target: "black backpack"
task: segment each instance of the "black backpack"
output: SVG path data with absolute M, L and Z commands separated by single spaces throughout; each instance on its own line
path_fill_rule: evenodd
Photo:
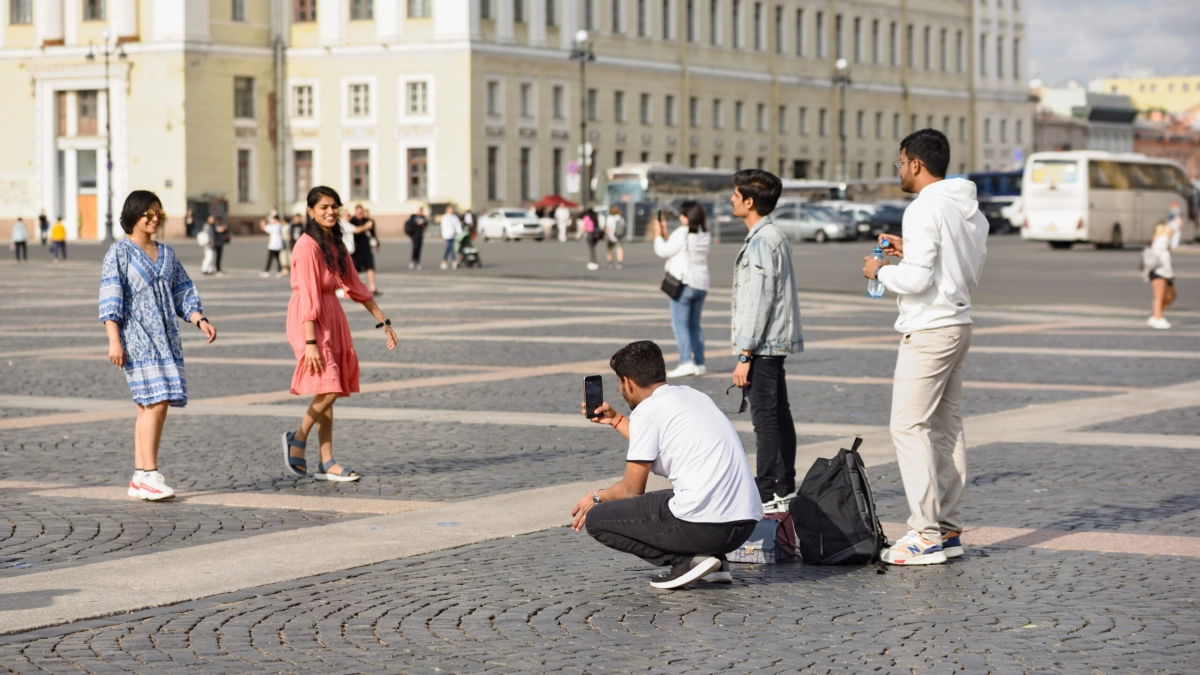
M 887 542 L 876 513 L 875 505 L 864 463 L 858 451 L 863 439 L 856 438 L 851 449 L 843 449 L 832 459 L 817 459 L 806 475 L 790 508 L 797 534 L 800 552 L 805 563 L 820 565 L 843 565 L 877 563 L 881 574 L 885 568 L 880 559 L 880 552 Z

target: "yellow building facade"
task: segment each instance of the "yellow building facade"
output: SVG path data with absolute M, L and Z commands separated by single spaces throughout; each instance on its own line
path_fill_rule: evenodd
M 1200 75 L 1186 76 L 1133 78 L 1110 78 L 1102 81 L 1101 88 L 1104 93 L 1124 94 L 1130 96 L 1135 107 L 1141 111 L 1164 110 L 1170 113 L 1180 113 L 1188 111 L 1200 104 Z
M 102 238 L 106 212 L 108 146 L 112 148 L 114 209 L 132 188 L 154 189 L 171 215 L 169 234 L 182 234 L 182 215 L 190 204 L 226 210 L 233 223 L 249 223 L 277 205 L 286 213 L 300 211 L 307 188 L 324 183 L 371 210 L 384 231 L 395 232 L 418 204 L 449 202 L 475 209 L 524 203 L 568 188 L 568 166 L 579 159 L 584 116 L 595 175 L 622 163 L 648 162 L 701 167 L 761 167 L 796 178 L 890 178 L 899 139 L 916 128 L 935 127 L 950 135 L 953 172 L 1017 167 L 1032 142 L 1033 105 L 1025 91 L 1024 9 L 1016 0 L 141 0 L 9 0 L 0 42 L 0 82 L 16 95 L 0 100 L 0 111 L 15 133 L 0 151 L 0 235 L 17 216 L 62 215 L 73 238 Z M 568 59 L 579 30 L 586 30 L 595 55 L 582 85 L 579 62 Z M 843 105 L 834 77 L 841 57 L 850 80 Z M 106 87 L 101 47 L 106 30 L 113 50 Z M 845 168 L 840 161 L 839 120 L 846 126 Z M 112 112 L 111 139 L 106 136 L 106 109 Z

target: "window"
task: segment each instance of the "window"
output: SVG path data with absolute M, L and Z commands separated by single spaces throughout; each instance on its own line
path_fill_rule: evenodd
M 875 115 L 875 137 L 881 140 L 884 136 L 884 130 L 883 113 L 878 111 Z
M 835 17 L 834 31 L 835 45 L 835 58 L 844 58 L 843 20 L 843 16 L 838 13 Z
M 784 9 L 781 5 L 775 7 L 774 38 L 776 54 L 782 54 L 784 51 L 784 38 L 783 31 Z
M 1018 145 L 1024 143 L 1023 136 L 1023 120 L 1019 119 L 1015 121 L 1015 141 Z
M 889 64 L 892 66 L 897 66 L 899 57 L 898 34 L 898 25 L 895 21 L 891 21 L 889 27 Z
M 611 8 L 611 32 L 616 34 L 621 32 L 621 7 L 624 0 L 613 0 L 610 4 Z M 641 3 L 643 0 L 639 0 Z
M 816 58 L 821 59 L 826 58 L 826 40 L 824 20 L 824 12 L 817 11 L 815 17 Z
M 800 135 L 808 135 L 809 131 L 807 112 L 807 107 L 799 107 L 798 128 Z
M 709 12 L 710 44 L 715 46 L 719 44 L 719 11 L 718 0 L 709 0 Z
M 689 126 L 692 128 L 699 128 L 700 124 L 699 115 L 699 101 L 698 97 L 690 97 L 689 102 Z
M 805 14 L 803 9 L 797 9 L 795 21 L 796 47 L 796 55 L 801 57 L 806 55 L 806 51 Z
M 1003 59 L 1004 55 L 1004 40 L 1003 36 L 997 36 L 996 41 L 996 49 L 997 55 L 996 64 L 996 76 L 1000 78 L 1004 77 Z
M 964 66 L 963 35 L 963 31 L 960 30 L 956 31 L 955 56 L 956 72 L 961 73 L 964 71 Z
M 234 77 L 234 90 L 234 115 L 236 119 L 255 119 L 254 82 L 254 78 L 246 77 Z
M 561 120 L 566 119 L 565 108 L 565 89 L 563 85 L 554 85 L 552 88 L 552 117 L 557 120 Z
M 908 68 L 913 69 L 916 67 L 915 37 L 915 25 L 910 23 L 907 27 L 906 38 L 906 63 Z
M 98 92 L 95 90 L 77 91 L 78 123 L 78 136 L 92 136 L 97 134 L 98 128 Z
M 1020 79 L 1020 38 L 1013 38 L 1012 43 L 1012 71 L 1014 79 Z M 1187 91 L 1188 84 L 1187 86 L 1186 82 L 1183 86 L 1184 91 Z
M 480 0 L 480 15 L 481 19 L 492 19 L 491 2 L 490 0 Z
M 431 0 L 408 0 L 408 18 L 429 18 L 431 15 Z
M 365 83 L 354 83 L 349 86 L 349 97 L 348 116 L 354 118 L 363 118 L 370 117 L 371 113 L 371 106 L 369 84 Z
M 874 178 L 879 179 L 883 177 L 883 162 L 876 162 L 874 170 Z
M 350 5 L 350 20 L 373 20 L 373 0 L 351 0 Z
M 524 8 L 525 0 L 510 0 L 513 4 L 513 15 L 515 23 L 525 23 Z
M 934 128 L 934 115 L 927 115 L 927 122 L 925 128 L 931 129 Z
M 856 163 L 855 177 L 858 179 L 864 178 L 864 162 L 860 161 Z
M 313 150 L 296 150 L 293 157 L 294 175 L 294 185 L 295 199 L 299 200 L 304 199 L 313 186 Z
M 614 118 L 616 122 L 622 123 L 626 121 L 625 108 L 625 93 L 622 91 L 616 91 L 614 94 Z
M 499 194 L 498 178 L 499 164 L 499 146 L 488 146 L 486 153 L 487 193 L 487 199 L 491 201 L 496 201 L 500 199 Z
M 898 113 L 893 113 L 893 139 L 898 140 L 901 138 L 901 115 Z
M 350 198 L 366 200 L 370 199 L 369 187 L 370 177 L 369 150 L 363 149 L 350 150 Z
M 650 153 L 645 151 L 640 153 L 640 162 L 644 163 L 648 163 L 650 160 Z
M 55 113 L 57 133 L 59 137 L 66 136 L 67 132 L 67 120 L 68 116 L 67 109 L 67 93 L 62 90 L 55 92 Z M 60 149 L 58 152 L 63 153 Z
M 787 115 L 786 111 L 787 107 L 782 105 L 778 107 L 777 115 L 778 131 L 779 134 L 786 134 L 786 119 Z
M 554 148 L 552 152 L 552 179 L 551 194 L 562 195 L 562 185 L 563 163 L 564 152 L 562 148 Z
M 698 154 L 693 153 L 689 155 L 688 166 L 691 168 L 698 168 Z
M 10 0 L 10 10 L 9 23 L 15 25 L 31 24 L 33 21 L 33 0 Z
M 991 119 L 985 118 L 983 122 L 983 127 L 984 143 L 992 143 L 991 124 Z
M 531 168 L 531 161 L 532 149 L 527 147 L 521 147 L 519 154 L 519 198 L 523 203 L 531 200 L 532 191 Z
M 754 2 L 753 25 L 753 33 L 754 49 L 757 51 L 763 51 L 763 37 L 764 33 L 762 24 L 763 20 L 763 8 L 761 2 Z
M 852 40 L 853 58 L 855 63 L 861 63 L 863 60 L 862 35 L 862 21 L 861 17 L 855 17 L 853 21 L 853 33 Z
M 314 100 L 313 87 L 310 85 L 300 85 L 293 87 L 292 103 L 293 101 L 292 111 L 293 117 L 300 118 L 312 118 L 314 115 Z
M 745 129 L 745 107 L 743 101 L 735 101 L 735 129 L 741 131 Z
M 556 8 L 557 4 L 556 0 L 545 0 L 545 15 L 546 25 L 551 27 L 557 25 Z M 554 194 L 559 194 L 556 190 Z
M 534 111 L 535 103 L 533 100 L 534 96 L 532 83 L 521 83 L 519 86 L 519 100 L 520 116 L 526 119 L 534 117 Z
M 925 71 L 932 70 L 932 50 L 931 27 L 926 26 L 923 31 L 923 62 Z
M 765 133 L 768 129 L 768 123 L 766 109 L 766 104 L 758 103 L 756 109 L 756 125 L 759 133 Z
M 828 120 L 827 109 L 821 108 L 818 115 L 818 132 L 820 136 L 828 136 Z
M 942 129 L 946 135 L 949 141 L 951 130 L 951 119 L 949 116 L 945 116 L 943 119 Z
M 909 133 L 917 131 L 918 125 L 918 115 L 912 114 L 910 120 L 910 124 Z
M 316 8 L 317 0 L 294 0 L 293 11 L 294 22 L 299 23 L 316 22 Z
M 987 36 L 985 32 L 980 35 L 979 62 L 979 73 L 982 77 L 987 75 L 986 59 L 987 47 Z
M 428 115 L 428 83 L 424 81 L 412 81 L 406 83 L 406 101 L 405 108 L 407 116 L 424 116 Z
M 671 0 L 662 0 L 662 14 L 661 35 L 663 40 L 671 40 L 671 18 Z
M 485 106 L 487 115 L 492 116 L 500 116 L 500 83 L 497 81 L 488 81 L 486 85 L 485 100 Z
M 1005 144 L 1007 143 L 1007 119 L 1001 119 L 999 122 L 999 139 L 1000 143 Z
M 806 179 L 808 176 L 808 170 L 809 162 L 805 160 L 794 160 L 793 162 L 792 179 Z
M 407 199 L 412 200 L 424 200 L 428 198 L 428 153 L 426 148 L 408 148 L 407 153 L 408 183 L 408 190 Z
M 245 0 L 231 0 L 231 20 L 235 22 L 246 22 L 246 13 Z
M 237 160 L 236 170 L 237 190 L 237 199 L 239 203 L 246 203 L 251 202 L 251 151 L 248 149 L 238 149 L 236 158 Z
M 666 95 L 664 101 L 665 122 L 667 126 L 676 126 L 675 95 Z
M 646 125 L 652 124 L 651 109 L 651 95 L 648 93 L 642 93 L 640 96 L 640 120 L 641 124 Z
M 939 58 L 940 70 L 944 72 L 948 71 L 948 29 L 942 28 L 939 35 Z
M 965 142 L 967 139 L 967 122 L 966 118 L 959 118 L 959 132 L 958 134 L 960 142 Z
M 858 138 L 864 138 L 866 134 L 865 127 L 865 111 L 858 111 L 856 117 L 856 133 Z
M 106 0 L 84 0 L 83 5 L 83 21 L 107 21 Z
M 721 155 L 717 154 L 713 154 L 712 168 L 719 169 L 720 165 Z
M 691 43 L 696 41 L 696 31 L 695 0 L 686 0 L 685 9 L 686 14 L 685 19 L 685 31 L 686 41 Z
M 598 121 L 598 91 L 595 89 L 589 89 L 587 93 L 587 115 L 589 121 Z
M 616 150 L 614 154 L 614 166 L 620 166 L 624 164 L 624 151 L 620 150 Z
M 731 24 L 732 40 L 732 44 L 733 48 L 739 48 L 743 47 L 741 34 L 742 30 L 740 19 L 741 9 L 741 4 L 740 0 L 732 0 L 732 20 Z
M 720 99 L 714 99 L 712 107 L 712 119 L 713 129 L 720 129 L 723 127 L 722 108 L 722 103 Z
M 872 21 L 872 32 L 871 36 L 872 52 L 872 64 L 879 64 L 881 55 L 880 34 L 880 22 L 877 18 Z
M 647 13 L 646 0 L 637 0 L 636 11 L 637 37 L 647 37 Z M 614 16 L 616 16 L 616 10 L 614 6 Z
M 735 171 L 739 171 L 743 169 L 743 157 L 739 156 L 735 156 L 734 167 Z

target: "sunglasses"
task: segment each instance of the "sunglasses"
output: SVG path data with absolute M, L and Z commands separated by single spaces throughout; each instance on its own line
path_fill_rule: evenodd
M 738 414 L 745 413 L 748 407 L 748 396 L 750 389 L 749 385 L 741 387 L 742 397 L 740 406 L 737 412 Z M 726 395 L 728 395 L 738 385 L 732 385 L 726 389 Z
M 142 216 L 148 219 L 157 217 L 160 222 L 165 222 L 167 215 L 165 211 L 161 209 L 156 210 L 154 209 L 150 209 L 141 214 Z

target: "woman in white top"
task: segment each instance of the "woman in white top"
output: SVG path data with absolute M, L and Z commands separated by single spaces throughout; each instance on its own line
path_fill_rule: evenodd
M 260 226 L 264 232 L 268 234 L 268 253 L 266 265 L 260 276 L 265 277 L 269 276 L 272 261 L 276 268 L 276 277 L 280 277 L 283 271 L 280 256 L 285 246 L 283 234 L 283 226 L 278 217 L 273 215 L 267 219 L 260 222 Z
M 11 236 L 12 250 L 14 251 L 17 262 L 28 261 L 27 252 L 28 233 L 27 229 L 22 219 L 18 218 L 12 228 L 10 238 Z
M 711 236 L 706 227 L 706 214 L 702 206 L 693 200 L 680 204 L 680 220 L 683 225 L 668 235 L 665 219 L 656 221 L 657 234 L 654 244 L 655 255 L 667 259 L 665 271 L 683 282 L 683 289 L 678 299 L 671 301 L 672 323 L 680 355 L 680 364 L 666 374 L 670 378 L 702 375 L 706 373 L 703 335 L 701 327 L 701 312 L 709 285 L 710 278 L 707 260 L 711 243 Z
M 1143 266 L 1145 277 L 1151 285 L 1153 293 L 1152 315 L 1148 320 L 1148 325 L 1154 329 L 1170 329 L 1171 325 L 1163 316 L 1163 312 L 1176 300 L 1176 292 L 1173 281 L 1174 277 L 1170 247 L 1174 231 L 1170 225 L 1161 222 L 1156 226 L 1155 235 L 1150 245 L 1143 250 Z

